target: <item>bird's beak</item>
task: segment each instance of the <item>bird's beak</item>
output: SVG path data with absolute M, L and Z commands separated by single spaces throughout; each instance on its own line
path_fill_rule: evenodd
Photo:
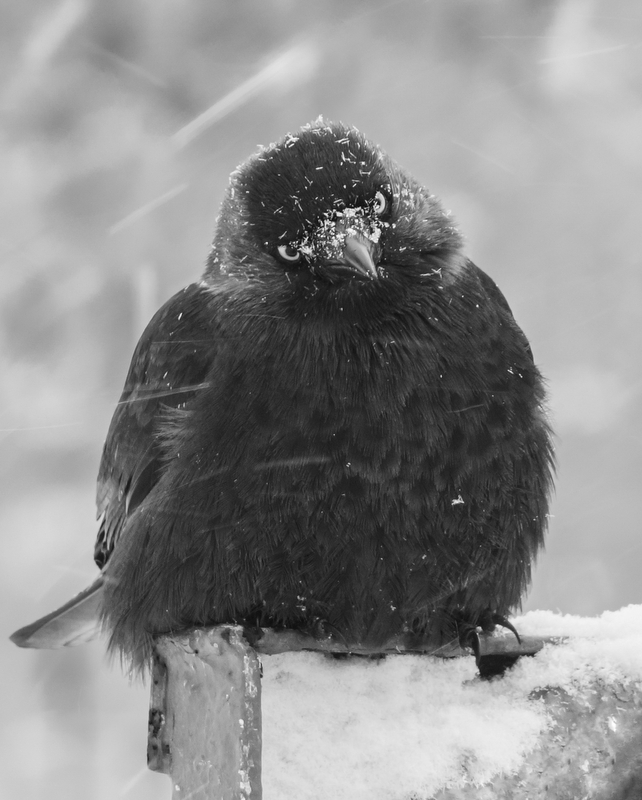
M 360 233 L 354 233 L 346 236 L 343 254 L 343 260 L 344 264 L 358 274 L 371 279 L 377 278 L 378 274 L 376 266 L 377 254 L 377 244 Z
M 316 270 L 331 280 L 338 278 L 344 275 L 351 275 L 371 279 L 379 278 L 376 265 L 379 257 L 379 245 L 358 231 L 352 230 L 343 237 L 343 242 L 339 245 L 334 238 L 325 246 L 320 248 L 320 263 Z

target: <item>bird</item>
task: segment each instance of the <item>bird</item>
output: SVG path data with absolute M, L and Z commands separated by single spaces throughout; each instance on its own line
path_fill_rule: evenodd
M 544 542 L 554 473 L 554 453 L 544 382 L 526 338 L 497 284 L 465 255 L 462 233 L 438 199 L 356 128 L 319 119 L 259 150 L 231 173 L 202 278 L 172 296 L 154 316 L 139 340 L 104 446 L 96 490 L 99 525 L 94 557 L 101 574 L 89 588 L 58 610 L 13 634 L 20 646 L 50 647 L 84 641 L 100 627 L 108 632 L 110 649 L 137 669 L 149 664 L 155 638 L 198 626 L 222 624 L 295 629 L 316 637 L 329 636 L 349 646 L 378 646 L 396 635 L 437 642 L 506 623 L 530 584 L 532 565 Z

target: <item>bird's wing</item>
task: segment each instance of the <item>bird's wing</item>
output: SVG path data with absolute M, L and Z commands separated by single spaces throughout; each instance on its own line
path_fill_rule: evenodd
M 209 365 L 212 337 L 212 323 L 208 311 L 209 289 L 203 284 L 193 284 L 172 297 L 155 315 L 143 334 L 134 353 L 121 398 L 114 413 L 104 448 L 98 477 L 97 502 L 100 525 L 95 548 L 95 561 L 101 569 L 109 558 L 128 517 L 157 482 L 162 471 L 162 457 L 158 436 L 166 410 L 186 406 L 203 386 Z M 102 574 L 92 585 L 58 609 L 15 632 L 10 639 L 20 647 L 55 648 L 82 643 L 95 637 L 100 632 L 102 599 L 105 579 Z
M 475 274 L 479 282 L 490 299 L 507 314 L 514 326 L 516 332 L 523 341 L 524 348 L 530 359 L 534 364 L 534 359 L 531 347 L 526 337 L 517 324 L 515 320 L 510 307 L 504 295 L 494 281 L 482 270 L 471 261 L 467 259 L 467 264 L 470 271 Z
M 208 299 L 211 291 L 203 284 L 192 284 L 174 296 L 156 313 L 143 334 L 135 350 L 122 394 L 112 419 L 103 451 L 97 486 L 97 508 L 100 524 L 95 547 L 94 557 L 99 567 L 104 567 L 112 552 L 127 518 L 140 504 L 160 478 L 163 466 L 159 435 L 167 409 L 185 408 L 202 387 L 209 369 L 212 337 L 212 322 L 208 314 Z

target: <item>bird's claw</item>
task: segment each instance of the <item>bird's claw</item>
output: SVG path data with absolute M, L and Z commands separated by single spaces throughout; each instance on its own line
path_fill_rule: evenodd
M 478 628 L 485 633 L 491 633 L 497 624 L 509 630 L 516 636 L 518 645 L 522 646 L 522 641 L 516 629 L 505 616 L 488 610 L 478 619 L 478 625 L 467 622 L 459 622 L 459 640 L 461 648 L 469 648 L 473 651 L 477 667 L 481 678 L 486 679 L 502 674 L 518 660 L 520 654 L 497 652 L 482 652 L 482 641 Z
M 499 625 L 509 630 L 513 633 L 516 638 L 518 643 L 521 645 L 522 641 L 520 636 L 518 632 L 511 622 L 504 616 L 500 614 L 496 613 L 492 613 L 490 617 L 493 627 L 496 625 Z
M 461 648 L 464 649 L 468 648 L 472 649 L 478 667 L 481 656 L 481 641 L 476 627 L 469 623 L 459 624 L 459 643 Z

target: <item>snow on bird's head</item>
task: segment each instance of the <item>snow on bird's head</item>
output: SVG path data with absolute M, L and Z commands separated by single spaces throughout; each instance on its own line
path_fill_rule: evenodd
M 403 264 L 413 253 L 420 254 L 440 250 L 457 251 L 461 245 L 461 236 L 439 201 L 390 158 L 381 148 L 368 140 L 357 128 L 319 118 L 294 133 L 289 133 L 277 142 L 263 147 L 233 172 L 219 220 L 213 249 L 227 252 L 229 264 L 234 262 L 234 245 L 242 243 L 245 253 L 273 252 L 280 244 L 291 243 L 309 247 L 320 229 L 332 225 L 338 214 L 352 213 L 361 233 L 378 242 L 383 228 L 372 212 L 379 192 L 390 198 L 390 210 L 385 233 L 387 250 L 393 257 L 390 262 Z

